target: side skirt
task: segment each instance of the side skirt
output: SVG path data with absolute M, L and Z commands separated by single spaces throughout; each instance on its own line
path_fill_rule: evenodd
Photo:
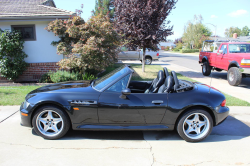
M 135 125 L 127 126 L 121 125 L 108 125 L 90 124 L 73 124 L 72 126 L 74 130 L 173 130 L 174 126 L 170 125 L 171 126 L 161 125 Z

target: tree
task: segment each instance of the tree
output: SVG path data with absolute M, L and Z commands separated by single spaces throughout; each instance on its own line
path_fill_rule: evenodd
M 122 34 L 123 40 L 127 41 L 127 44 L 139 47 L 143 49 L 142 71 L 145 72 L 145 54 L 146 48 L 150 49 L 155 50 L 157 49 L 157 45 L 161 41 L 166 41 L 166 37 L 173 34 L 172 30 L 173 26 L 167 26 L 171 21 L 165 21 L 167 17 L 170 13 L 175 7 L 177 0 L 114 0 L 115 12 L 115 27 L 118 33 Z
M 77 63 L 82 71 L 83 72 L 91 70 L 100 71 L 110 65 L 115 63 L 117 59 L 117 49 L 120 44 L 120 37 L 113 28 L 113 25 L 110 21 L 108 16 L 101 13 L 96 16 L 92 16 L 86 23 L 78 16 L 76 16 L 67 20 L 57 20 L 53 21 L 48 25 L 47 30 L 53 32 L 61 37 L 60 41 L 54 42 L 52 44 L 58 44 L 57 49 L 58 54 L 61 54 L 72 57 L 72 56 L 76 55 L 80 56 L 81 63 Z
M 233 34 L 236 33 L 237 33 L 238 36 L 241 36 L 241 29 L 240 29 L 237 27 L 229 27 L 231 28 L 227 28 L 225 31 L 225 33 L 224 33 L 226 37 L 233 37 Z
M 176 40 L 175 38 L 174 44 L 181 43 L 183 43 L 182 38 L 177 38 Z
M 7 78 L 7 79 L 15 81 L 19 76 L 20 75 L 26 70 L 27 64 L 23 59 L 29 56 L 26 53 L 22 51 L 24 47 L 23 45 L 24 43 L 19 32 L 11 31 L 13 32 L 5 31 L 4 32 L 0 32 L 0 71 L 1 75 Z
M 249 26 L 245 26 L 242 28 L 241 35 L 242 36 L 249 36 L 250 30 L 248 27 Z
M 210 37 L 212 34 L 211 30 L 205 26 L 202 22 L 203 19 L 201 15 L 197 16 L 195 14 L 193 21 L 189 21 L 185 27 L 184 28 L 184 32 L 182 38 L 183 42 L 185 43 L 187 47 L 190 47 L 190 49 L 197 48 L 201 48 L 202 46 L 203 41 L 209 39 L 209 35 Z
M 95 10 L 93 12 L 94 15 L 99 15 L 101 13 L 105 15 L 106 14 L 108 14 L 111 20 L 114 18 L 114 9 L 115 11 L 113 3 L 114 0 L 96 0 Z

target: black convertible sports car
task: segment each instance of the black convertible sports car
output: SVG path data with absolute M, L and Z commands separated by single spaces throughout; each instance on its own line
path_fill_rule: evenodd
M 130 81 L 134 71 L 129 66 L 125 65 L 98 79 L 88 82 L 83 81 L 59 83 L 42 87 L 30 92 L 26 97 L 20 108 L 21 118 L 21 123 L 23 126 L 34 127 L 35 132 L 46 139 L 57 139 L 65 135 L 71 126 L 75 130 L 172 130 L 176 129 L 180 136 L 187 141 L 192 142 L 197 142 L 203 140 L 211 133 L 213 126 L 217 125 L 227 118 L 229 112 L 229 108 L 225 106 L 226 102 L 225 96 L 219 91 L 206 85 L 198 83 L 194 83 L 178 79 L 174 71 L 169 74 L 166 68 L 158 72 L 157 78 L 152 81 Z

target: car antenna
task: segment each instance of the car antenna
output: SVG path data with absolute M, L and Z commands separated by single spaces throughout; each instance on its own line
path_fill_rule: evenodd
M 214 67 L 212 67 L 211 71 L 212 69 L 211 74 L 211 78 L 210 82 L 209 93 L 210 93 L 212 81 L 212 71 L 214 71 Z

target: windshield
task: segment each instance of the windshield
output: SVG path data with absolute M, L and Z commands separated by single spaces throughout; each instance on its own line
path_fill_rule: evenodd
M 229 44 L 229 53 L 250 53 L 250 44 Z
M 95 81 L 93 86 L 96 90 L 100 90 L 102 89 L 112 81 L 118 78 L 123 74 L 128 72 L 131 69 L 127 68 L 124 68 L 124 66 L 122 66 L 118 68 L 105 75 L 101 77 Z

